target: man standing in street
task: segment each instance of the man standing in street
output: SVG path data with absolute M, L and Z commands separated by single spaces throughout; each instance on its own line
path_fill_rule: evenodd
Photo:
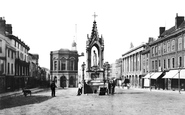
M 115 92 L 116 81 L 117 80 L 113 79 L 112 84 L 112 94 L 116 93 Z
M 52 82 L 50 87 L 52 92 L 51 91 L 51 96 L 54 97 L 55 97 L 55 90 L 56 86 L 54 81 Z
M 110 80 L 108 80 L 108 94 L 111 94 L 111 87 L 112 85 Z

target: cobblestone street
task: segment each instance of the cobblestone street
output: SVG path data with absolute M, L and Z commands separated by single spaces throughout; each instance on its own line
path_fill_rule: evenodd
M 98 94 L 90 94 L 86 95 L 76 96 L 77 88 L 69 88 L 67 89 L 57 89 L 56 93 L 56 97 L 51 98 L 50 91 L 45 91 L 34 94 L 31 96 L 25 97 L 21 96 L 13 97 L 7 101 L 9 105 L 3 106 L 6 102 L 4 102 L 2 98 L 0 101 L 0 114 L 11 115 L 40 115 L 87 115 L 85 114 L 92 115 L 148 115 L 178 115 L 176 114 L 183 115 L 185 112 L 185 94 L 178 94 L 178 92 L 169 92 L 161 91 L 161 92 L 145 90 L 124 89 L 116 88 L 116 94 L 112 95 L 99 96 Z

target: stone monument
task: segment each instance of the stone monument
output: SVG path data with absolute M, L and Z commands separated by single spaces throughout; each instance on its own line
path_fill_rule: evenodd
M 93 92 L 98 91 L 96 90 L 100 87 L 98 86 L 104 85 L 104 73 L 103 69 L 104 53 L 104 41 L 103 36 L 99 37 L 98 31 L 97 29 L 97 25 L 95 19 L 94 20 L 91 35 L 92 36 L 87 35 L 86 47 L 87 63 L 86 61 L 87 66 L 86 70 L 86 80 L 89 81 L 88 84 L 92 89 Z M 94 14 L 93 16 L 95 17 L 98 16 Z M 96 50 L 96 51 L 92 49 L 95 48 Z M 91 59 L 92 58 L 94 59 Z

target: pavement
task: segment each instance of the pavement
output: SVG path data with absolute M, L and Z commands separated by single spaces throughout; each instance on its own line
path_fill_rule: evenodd
M 0 99 L 10 97 L 23 95 L 23 94 L 22 90 L 18 90 L 18 91 L 7 92 L 3 93 L 0 94 Z M 33 95 L 34 92 L 35 93 L 36 93 L 46 90 L 46 88 L 42 88 L 36 87 L 38 88 L 34 88 L 30 89 Z
M 51 97 L 51 90 L 42 91 L 26 97 L 21 96 L 17 96 L 10 98 L 0 100 L 0 115 L 39 115 L 96 115 L 100 115 L 98 114 L 105 115 L 184 115 L 185 111 L 184 106 L 185 108 L 185 96 L 178 93 L 178 90 L 174 91 L 162 90 L 154 90 L 134 88 L 129 89 L 116 87 L 114 95 L 108 95 L 100 96 L 97 94 L 92 94 L 77 96 L 77 88 L 67 88 L 63 89 L 57 88 L 56 91 L 56 97 Z M 184 91 L 181 92 L 184 93 Z
M 158 89 L 160 90 L 156 89 L 151 89 L 151 90 L 148 88 L 132 88 L 130 89 L 138 90 L 151 92 L 155 92 L 168 93 L 172 93 L 179 94 L 177 93 L 181 94 L 185 94 L 185 91 L 184 90 L 180 90 L 180 93 L 179 90 L 168 90 Z M 125 89 L 126 89 L 126 88 L 125 87 Z
M 149 88 L 132 88 L 132 87 L 129 89 L 139 90 L 144 91 L 157 92 L 170 93 L 174 93 L 185 94 L 185 91 L 182 91 L 182 89 L 179 93 L 179 90 L 174 90 L 176 91 L 170 90 L 165 90 L 159 89 L 161 90 L 155 89 L 150 90 Z M 8 92 L 2 93 L 0 94 L 0 98 L 10 97 L 14 96 L 18 96 L 23 95 L 22 90 L 17 90 L 19 91 Z M 32 95 L 34 93 L 37 93 L 45 90 L 49 88 L 40 88 L 38 87 L 36 88 L 29 89 L 32 91 Z M 125 88 L 119 87 L 116 88 L 126 89 L 126 86 Z

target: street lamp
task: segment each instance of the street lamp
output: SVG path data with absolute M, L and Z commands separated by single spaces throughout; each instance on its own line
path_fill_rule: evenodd
M 84 55 L 83 51 L 82 53 L 77 55 L 79 57 L 77 58 L 84 56 Z M 79 76 L 78 78 L 78 83 L 79 81 Z M 79 75 L 79 74 L 78 73 L 78 75 Z
M 85 87 L 84 83 L 85 85 L 84 76 L 85 64 L 85 62 L 83 62 L 82 67 L 82 77 L 83 89 L 83 94 L 84 92 L 84 85 Z
M 105 76 L 106 66 L 104 63 L 103 68 L 103 79 L 104 85 L 105 87 L 105 81 L 106 83 L 105 79 Z

